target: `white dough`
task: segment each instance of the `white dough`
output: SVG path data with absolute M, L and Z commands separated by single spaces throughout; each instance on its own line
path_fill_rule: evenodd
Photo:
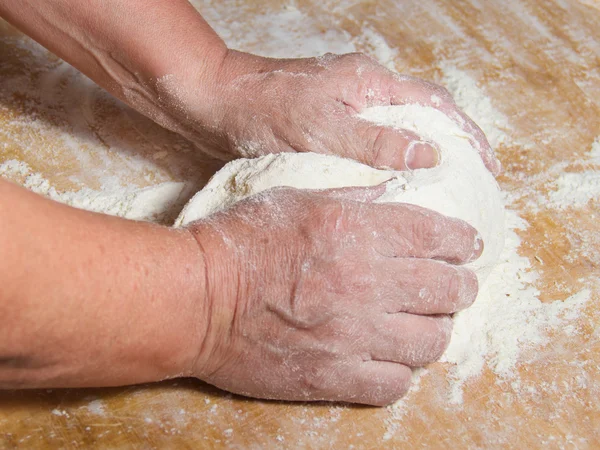
M 471 146 L 468 135 L 445 115 L 436 109 L 414 105 L 369 108 L 361 114 L 361 118 L 383 125 L 411 130 L 428 140 L 436 142 L 441 148 L 441 163 L 435 168 L 404 172 L 377 170 L 354 161 L 331 156 L 308 153 L 288 153 L 265 156 L 254 160 L 240 159 L 229 163 L 214 176 L 202 191 L 195 195 L 186 206 L 176 221 L 175 226 L 182 226 L 225 208 L 246 197 L 276 186 L 288 186 L 297 188 L 318 189 L 352 186 L 367 186 L 376 185 L 393 178 L 387 185 L 386 192 L 376 201 L 410 203 L 432 209 L 449 216 L 465 220 L 479 231 L 484 241 L 485 248 L 482 257 L 469 265 L 477 274 L 481 285 L 495 264 L 504 245 L 504 210 L 499 188 L 493 176 L 485 167 L 477 150 Z

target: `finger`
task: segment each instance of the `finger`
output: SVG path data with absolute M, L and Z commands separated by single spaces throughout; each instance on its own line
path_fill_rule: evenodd
M 362 363 L 342 382 L 342 386 L 338 386 L 338 390 L 341 388 L 338 400 L 354 403 L 358 403 L 376 406 L 386 406 L 403 397 L 408 391 L 411 384 L 412 374 L 412 370 L 405 365 L 393 362 L 385 361 L 375 361 L 369 360 Z
M 479 258 L 484 248 L 483 242 L 479 234 L 474 228 L 464 221 L 446 216 L 431 210 L 410 204 L 377 203 L 369 204 L 357 204 L 354 212 L 351 208 L 346 208 L 346 221 L 357 229 L 362 230 L 362 240 L 376 252 L 385 257 L 409 257 L 441 260 L 454 264 L 464 264 Z
M 489 143 L 485 134 L 481 128 L 465 113 L 458 108 L 451 105 L 442 105 L 439 109 L 461 126 L 461 128 L 475 139 L 470 139 L 471 145 L 478 150 L 486 167 L 496 176 L 501 172 L 501 164 L 496 156 L 494 151 Z
M 449 345 L 452 328 L 452 319 L 448 316 L 422 316 L 403 313 L 384 315 L 379 327 L 377 339 L 370 342 L 370 355 L 373 360 L 390 361 L 400 363 L 412 367 L 421 367 L 438 360 Z
M 358 187 L 349 187 L 329 189 L 317 190 L 316 192 L 322 195 L 333 199 L 342 201 L 345 200 L 361 202 L 371 202 L 377 199 L 385 193 L 387 184 L 390 179 L 380 184 L 374 186 Z
M 367 98 L 367 106 L 418 104 L 435 108 L 444 113 L 472 137 L 472 145 L 478 149 L 487 168 L 495 175 L 499 174 L 501 165 L 481 128 L 457 106 L 452 96 L 444 87 L 418 78 L 396 74 L 384 68 L 377 68 L 377 76 L 384 78 L 378 82 L 380 88 L 376 90 L 376 94 Z
M 437 108 L 443 104 L 455 104 L 454 100 L 449 91 L 442 86 L 423 79 L 411 76 L 398 74 L 383 67 L 377 66 L 370 75 L 373 84 L 377 86 L 366 99 L 367 107 L 376 106 L 401 105 L 410 104 L 419 104 L 431 106 Z
M 354 136 L 351 142 L 346 142 L 344 146 L 351 153 L 351 157 L 376 168 L 391 168 L 397 170 L 410 170 L 435 167 L 439 161 L 439 153 L 436 145 L 430 142 L 425 141 L 412 131 L 396 129 L 382 126 L 358 118 L 353 122 Z
M 436 314 L 451 314 L 462 310 L 472 305 L 478 294 L 478 281 L 474 272 L 466 268 L 451 265 L 438 261 L 412 258 L 391 260 L 387 258 L 375 259 L 371 266 L 373 281 L 383 311 L 390 313 L 406 312 L 406 313 L 427 315 Z

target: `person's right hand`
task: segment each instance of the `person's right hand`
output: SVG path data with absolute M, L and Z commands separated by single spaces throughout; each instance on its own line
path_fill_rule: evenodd
M 189 226 L 204 255 L 206 271 L 208 327 L 191 343 L 196 346 L 191 374 L 224 390 L 252 397 L 287 400 L 327 400 L 386 405 L 403 396 L 409 388 L 412 368 L 423 366 L 438 359 L 447 347 L 452 327 L 450 314 L 468 307 L 475 299 L 478 288 L 476 274 L 460 265 L 480 257 L 483 246 L 477 231 L 466 223 L 414 205 L 372 203 L 386 188 L 378 187 L 314 191 L 276 188 L 250 198 Z

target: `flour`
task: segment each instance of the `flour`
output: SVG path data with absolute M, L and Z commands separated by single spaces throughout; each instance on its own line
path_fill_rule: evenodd
M 485 248 L 481 258 L 468 265 L 477 273 L 481 286 L 496 263 L 504 245 L 504 210 L 498 187 L 493 177 L 484 166 L 479 153 L 469 144 L 468 135 L 442 113 L 432 108 L 415 105 L 370 108 L 361 114 L 361 118 L 384 125 L 411 130 L 438 144 L 441 149 L 441 162 L 438 167 L 407 172 L 397 172 L 376 170 L 355 162 L 331 156 L 312 154 L 292 154 L 270 155 L 254 160 L 237 160 L 226 165 L 184 209 L 176 222 L 179 227 L 229 206 L 246 197 L 276 186 L 287 186 L 316 189 L 375 185 L 394 177 L 387 185 L 386 191 L 376 202 L 397 202 L 417 204 L 466 221 L 477 228 L 483 236 Z M 518 351 L 505 341 L 506 336 L 502 333 L 500 338 L 488 337 L 488 329 L 482 326 L 486 319 L 505 327 L 498 319 L 498 306 L 483 286 L 481 296 L 470 309 L 457 315 L 451 343 L 445 355 L 445 361 L 456 365 L 452 377 L 459 382 L 454 384 L 453 400 L 460 401 L 460 387 L 463 380 L 481 372 L 485 355 L 499 354 L 502 361 L 506 362 L 503 351 L 515 358 Z M 523 314 L 522 309 L 514 308 L 500 316 L 504 318 L 510 313 Z
M 0 165 L 0 175 L 9 178 L 17 178 L 23 180 L 20 184 L 34 192 L 46 196 L 51 199 L 77 208 L 126 218 L 134 220 L 161 221 L 170 212 L 173 207 L 181 204 L 186 197 L 189 186 L 180 182 L 166 182 L 146 188 L 127 187 L 115 190 L 94 190 L 87 188 L 83 188 L 77 191 L 58 191 L 40 173 L 33 173 L 26 163 L 14 160 L 8 160 Z
M 469 143 L 468 135 L 446 116 L 436 109 L 414 105 L 368 108 L 360 115 L 364 119 L 379 124 L 413 131 L 425 138 L 438 143 L 441 149 L 441 161 L 438 167 L 407 172 L 380 171 L 356 162 L 332 156 L 313 154 L 290 154 L 272 155 L 252 160 L 239 159 L 228 164 L 214 177 L 202 191 L 193 198 L 176 221 L 177 226 L 183 225 L 229 206 L 246 197 L 276 186 L 319 189 L 349 186 L 364 186 L 375 185 L 394 177 L 387 185 L 387 191 L 376 201 L 381 202 L 399 202 L 416 204 L 468 222 L 482 234 L 485 246 L 484 254 L 472 265 L 482 284 L 502 250 L 504 229 L 503 208 L 497 184 L 493 177 L 484 166 L 479 154 Z
M 94 415 L 103 416 L 106 414 L 105 405 L 102 401 L 103 400 L 95 400 L 91 401 L 85 406 L 89 413 Z
M 395 70 L 396 68 L 395 64 L 398 54 L 398 50 L 389 47 L 384 37 L 369 27 L 364 27 L 360 36 L 356 37 L 353 41 L 360 50 L 368 54 L 390 70 Z
M 230 47 L 273 58 L 295 58 L 315 56 L 328 52 L 335 53 L 348 53 L 356 51 L 352 36 L 344 30 L 334 27 L 324 29 L 318 25 L 317 21 L 308 16 L 293 4 L 283 4 L 279 9 L 262 14 L 253 14 L 252 23 L 248 23 L 247 13 L 241 4 L 234 12 L 230 6 L 221 2 L 192 0 L 192 4 L 203 11 L 204 16 Z M 211 7 L 206 7 L 207 2 Z
M 241 199 L 278 185 L 300 188 L 310 188 L 315 189 L 331 187 L 358 186 L 373 186 L 384 182 L 395 176 L 394 172 L 377 170 L 351 160 L 330 156 L 306 153 L 300 154 L 286 154 L 271 154 L 255 159 L 239 159 L 231 162 L 218 172 L 210 181 L 184 208 L 175 222 L 175 226 L 182 226 L 230 206 Z M 340 178 L 339 173 L 344 173 Z
M 4 59 L 0 108 L 0 174 L 54 199 L 72 205 L 129 218 L 156 220 L 168 209 L 176 210 L 179 186 L 163 187 L 163 183 L 184 182 L 186 186 L 198 184 L 192 173 L 179 170 L 179 166 L 197 168 L 186 159 L 176 162 L 174 156 L 193 152 L 193 148 L 174 136 L 166 133 L 109 97 L 66 63 L 61 63 L 38 45 L 25 38 L 7 38 L 3 44 L 7 50 L 13 45 L 19 48 L 21 65 L 12 67 Z M 527 394 L 525 387 L 521 388 L 518 368 L 531 362 L 525 353 L 549 342 L 551 333 L 578 334 L 579 318 L 590 294 L 586 288 L 573 296 L 565 295 L 566 302 L 541 303 L 535 283 L 538 278 L 528 259 L 518 254 L 522 239 L 517 235 L 529 225 L 514 212 L 508 211 L 506 244 L 498 265 L 488 278 L 487 286 L 475 305 L 455 319 L 475 329 L 470 337 L 455 333 L 454 340 L 471 339 L 471 346 L 453 345 L 458 352 L 445 354 L 449 365 L 448 397 L 452 402 L 460 402 L 463 387 L 485 370 L 491 370 L 499 382 L 510 381 L 514 398 Z M 327 28 L 296 6 L 282 7 L 282 11 L 253 12 L 241 3 L 193 0 L 210 23 L 217 28 L 231 47 L 275 57 L 316 56 L 325 52 L 365 51 L 391 68 L 398 49 L 390 48 L 382 36 L 367 26 L 354 38 L 337 23 Z M 437 60 L 442 73 L 441 82 L 451 91 L 458 103 L 484 130 L 493 145 L 516 145 L 510 121 L 496 108 L 482 86 L 475 81 L 480 77 L 461 68 L 469 59 L 462 56 L 456 61 Z M 418 392 L 418 385 L 409 396 L 390 409 L 390 421 L 386 437 L 391 438 L 407 410 L 414 410 L 414 400 L 421 393 L 430 400 L 430 391 Z M 80 163 L 61 175 L 81 186 L 66 190 L 51 184 L 53 171 L 64 170 L 64 154 Z M 460 36 L 464 29 L 434 8 L 426 13 L 434 15 L 452 36 Z M 326 6 L 347 20 L 351 2 L 330 2 Z M 600 165 L 600 137 L 584 163 Z M 100 185 L 87 184 L 78 174 L 84 172 L 96 174 Z M 598 236 L 591 233 L 585 244 L 597 256 Z M 15 97 L 26 98 L 28 108 L 11 110 Z M 12 159 L 14 145 L 20 146 L 18 153 L 30 164 Z M 151 184 L 165 190 L 160 201 L 153 195 Z M 143 175 L 146 188 L 132 185 L 131 180 Z M 443 43 L 437 46 L 439 59 L 448 58 Z M 515 54 L 519 64 L 529 69 L 531 62 Z M 559 191 L 559 173 L 552 182 L 551 190 Z M 508 205 L 515 201 L 518 192 L 505 197 Z M 557 386 L 536 386 L 541 394 Z M 329 436 L 321 435 L 323 447 L 330 446 Z M 578 259 L 582 256 L 574 244 L 572 259 Z M 578 193 L 585 202 L 589 197 L 584 191 Z M 174 398 L 166 396 L 160 402 L 166 404 Z M 491 36 L 488 42 L 498 42 L 498 36 Z M 168 162 L 167 170 L 156 162 Z M 592 0 L 579 1 L 596 6 Z M 560 185 L 571 186 L 571 179 Z M 138 193 L 145 197 L 136 201 Z M 2 123 L 2 116 L 11 118 Z M 309 408 L 306 420 L 311 420 Z M 196 420 L 202 421 L 204 412 Z
M 500 380 L 515 379 L 516 375 L 514 371 L 524 346 L 538 348 L 548 343 L 551 330 L 571 321 L 579 315 L 590 297 L 590 291 L 586 289 L 564 300 L 546 304 L 541 302 L 538 297 L 540 293 L 534 286 L 537 277 L 536 273 L 532 272 L 529 260 L 525 257 L 519 256 L 517 252 L 521 241 L 515 231 L 527 228 L 526 222 L 518 216 L 516 212 L 508 210 L 506 216 L 508 229 L 504 250 L 497 265 L 489 276 L 474 305 L 461 314 L 455 316 L 455 326 L 451 346 L 441 360 L 454 364 L 449 373 L 451 379 L 449 400 L 453 403 L 462 403 L 462 387 L 466 381 L 480 374 L 486 365 Z
M 591 201 L 600 199 L 600 171 L 596 170 L 589 170 L 581 172 L 569 172 L 560 174 L 554 183 L 555 190 L 549 192 L 547 206 L 558 209 L 575 208 L 580 208 L 585 206 Z
M 588 162 L 595 165 L 600 165 L 600 136 L 599 138 L 598 136 L 592 145 L 591 152 L 590 150 Z
M 556 209 L 562 210 L 570 208 L 580 208 L 585 207 L 588 203 L 593 202 L 597 203 L 600 198 L 600 170 L 594 168 L 586 170 L 578 170 L 570 169 L 568 164 L 557 165 L 555 172 L 557 177 L 549 183 L 549 191 L 546 197 L 542 196 L 540 201 L 544 206 Z M 585 157 L 577 161 L 576 165 L 585 167 L 594 166 L 600 166 L 600 138 L 597 138 L 593 143 L 589 152 Z
M 481 374 L 486 367 L 497 375 L 498 381 L 511 380 L 515 388 L 519 385 L 516 368 L 524 349 L 542 346 L 549 342 L 550 331 L 570 322 L 581 313 L 590 296 L 590 290 L 585 290 L 562 301 L 545 304 L 538 299 L 539 293 L 534 284 L 537 279 L 528 259 L 517 254 L 521 241 L 516 232 L 528 226 L 514 211 L 508 211 L 506 247 L 502 251 L 501 236 L 504 230 L 502 215 L 502 205 L 510 199 L 500 200 L 495 182 L 464 178 L 461 171 L 474 165 L 482 170 L 477 175 L 491 178 L 463 134 L 455 125 L 428 108 L 406 107 L 396 120 L 390 120 L 389 108 L 374 108 L 362 115 L 374 121 L 412 129 L 448 148 L 448 140 L 457 139 L 462 150 L 458 155 L 475 157 L 466 166 L 450 168 L 445 164 L 453 163 L 449 154 L 443 154 L 441 167 L 408 173 L 376 170 L 354 162 L 330 156 L 303 154 L 270 155 L 256 160 L 240 160 L 227 164 L 183 210 L 175 224 L 183 225 L 231 205 L 240 199 L 277 185 L 305 188 L 341 187 L 347 185 L 374 185 L 395 176 L 380 201 L 404 201 L 420 204 L 465 219 L 478 227 L 484 235 L 487 250 L 474 268 L 489 268 L 499 256 L 499 263 L 486 280 L 474 305 L 457 315 L 450 345 L 442 360 L 449 365 L 447 402 L 461 404 L 464 384 Z M 461 174 L 452 177 L 453 186 L 445 187 L 457 197 L 448 197 L 446 191 L 424 192 L 413 185 L 423 173 L 422 183 L 427 184 L 447 170 L 456 170 Z M 482 110 L 491 113 L 485 128 L 493 131 L 498 141 L 503 140 L 503 115 L 494 111 L 489 99 L 475 102 Z M 454 83 L 464 89 L 462 100 L 484 96 L 469 78 Z M 402 413 L 398 410 L 408 405 L 404 398 L 390 410 L 397 421 Z M 470 211 L 457 211 L 452 208 L 466 201 Z M 480 212 L 490 212 L 491 217 L 476 217 Z M 483 197 L 469 197 L 480 191 Z M 479 277 L 483 283 L 485 271 Z M 397 425 L 390 424 L 392 431 Z M 391 110 L 401 111 L 397 106 Z
M 534 286 L 539 276 L 532 269 L 529 259 L 518 254 L 521 240 L 517 232 L 527 229 L 528 223 L 509 208 L 506 212 L 506 233 L 505 246 L 498 263 L 488 278 L 474 305 L 454 318 L 454 329 L 451 345 L 441 360 L 451 364 L 448 373 L 449 380 L 447 400 L 452 404 L 462 404 L 464 384 L 477 377 L 487 368 L 497 376 L 497 383 L 512 379 L 512 385 L 517 391 L 520 383 L 517 367 L 526 349 L 539 347 L 547 344 L 553 331 L 572 323 L 583 311 L 591 295 L 588 288 L 562 301 L 543 303 L 539 300 L 540 291 Z M 511 129 L 508 118 L 494 107 L 490 99 L 470 75 L 449 61 L 440 61 L 439 66 L 443 74 L 442 82 L 453 96 L 457 104 L 482 128 L 493 147 L 516 143 L 506 131 Z M 566 203 L 581 181 L 570 179 L 562 182 L 568 188 L 555 195 Z M 588 162 L 600 164 L 600 137 L 593 144 Z M 594 195 L 598 198 L 600 194 L 581 188 L 578 203 L 583 205 Z M 389 409 L 397 419 L 402 416 L 405 402 L 401 401 Z M 504 203 L 510 206 L 519 193 L 504 194 Z M 588 189 L 594 186 L 595 182 L 589 181 Z M 589 180 L 598 176 L 590 173 Z M 519 143 L 523 148 L 531 144 Z
M 468 74 L 448 62 L 443 61 L 439 65 L 443 74 L 442 83 L 451 93 L 458 106 L 469 116 L 476 119 L 476 123 L 481 127 L 493 148 L 500 146 L 506 142 L 508 137 L 505 130 L 510 128 L 506 116 L 497 110 L 492 104 L 490 99 L 477 85 L 474 79 Z

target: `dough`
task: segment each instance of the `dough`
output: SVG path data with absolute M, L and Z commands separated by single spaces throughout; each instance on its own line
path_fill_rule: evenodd
M 254 160 L 240 159 L 229 163 L 214 176 L 202 191 L 195 195 L 186 206 L 176 221 L 176 226 L 182 226 L 225 208 L 246 197 L 276 186 L 289 186 L 297 188 L 319 189 L 352 186 L 367 186 L 379 184 L 391 178 L 386 191 L 377 201 L 410 203 L 432 209 L 449 216 L 465 220 L 477 229 L 483 237 L 485 247 L 481 258 L 469 265 L 477 274 L 481 285 L 495 264 L 504 245 L 504 209 L 500 191 L 494 177 L 485 167 L 476 149 L 471 146 L 468 135 L 443 113 L 433 108 L 416 105 L 370 107 L 361 114 L 361 118 L 383 125 L 411 130 L 424 138 L 437 143 L 441 150 L 441 162 L 436 168 L 402 172 L 374 169 L 354 161 L 331 156 L 308 153 L 288 153 L 265 156 Z

